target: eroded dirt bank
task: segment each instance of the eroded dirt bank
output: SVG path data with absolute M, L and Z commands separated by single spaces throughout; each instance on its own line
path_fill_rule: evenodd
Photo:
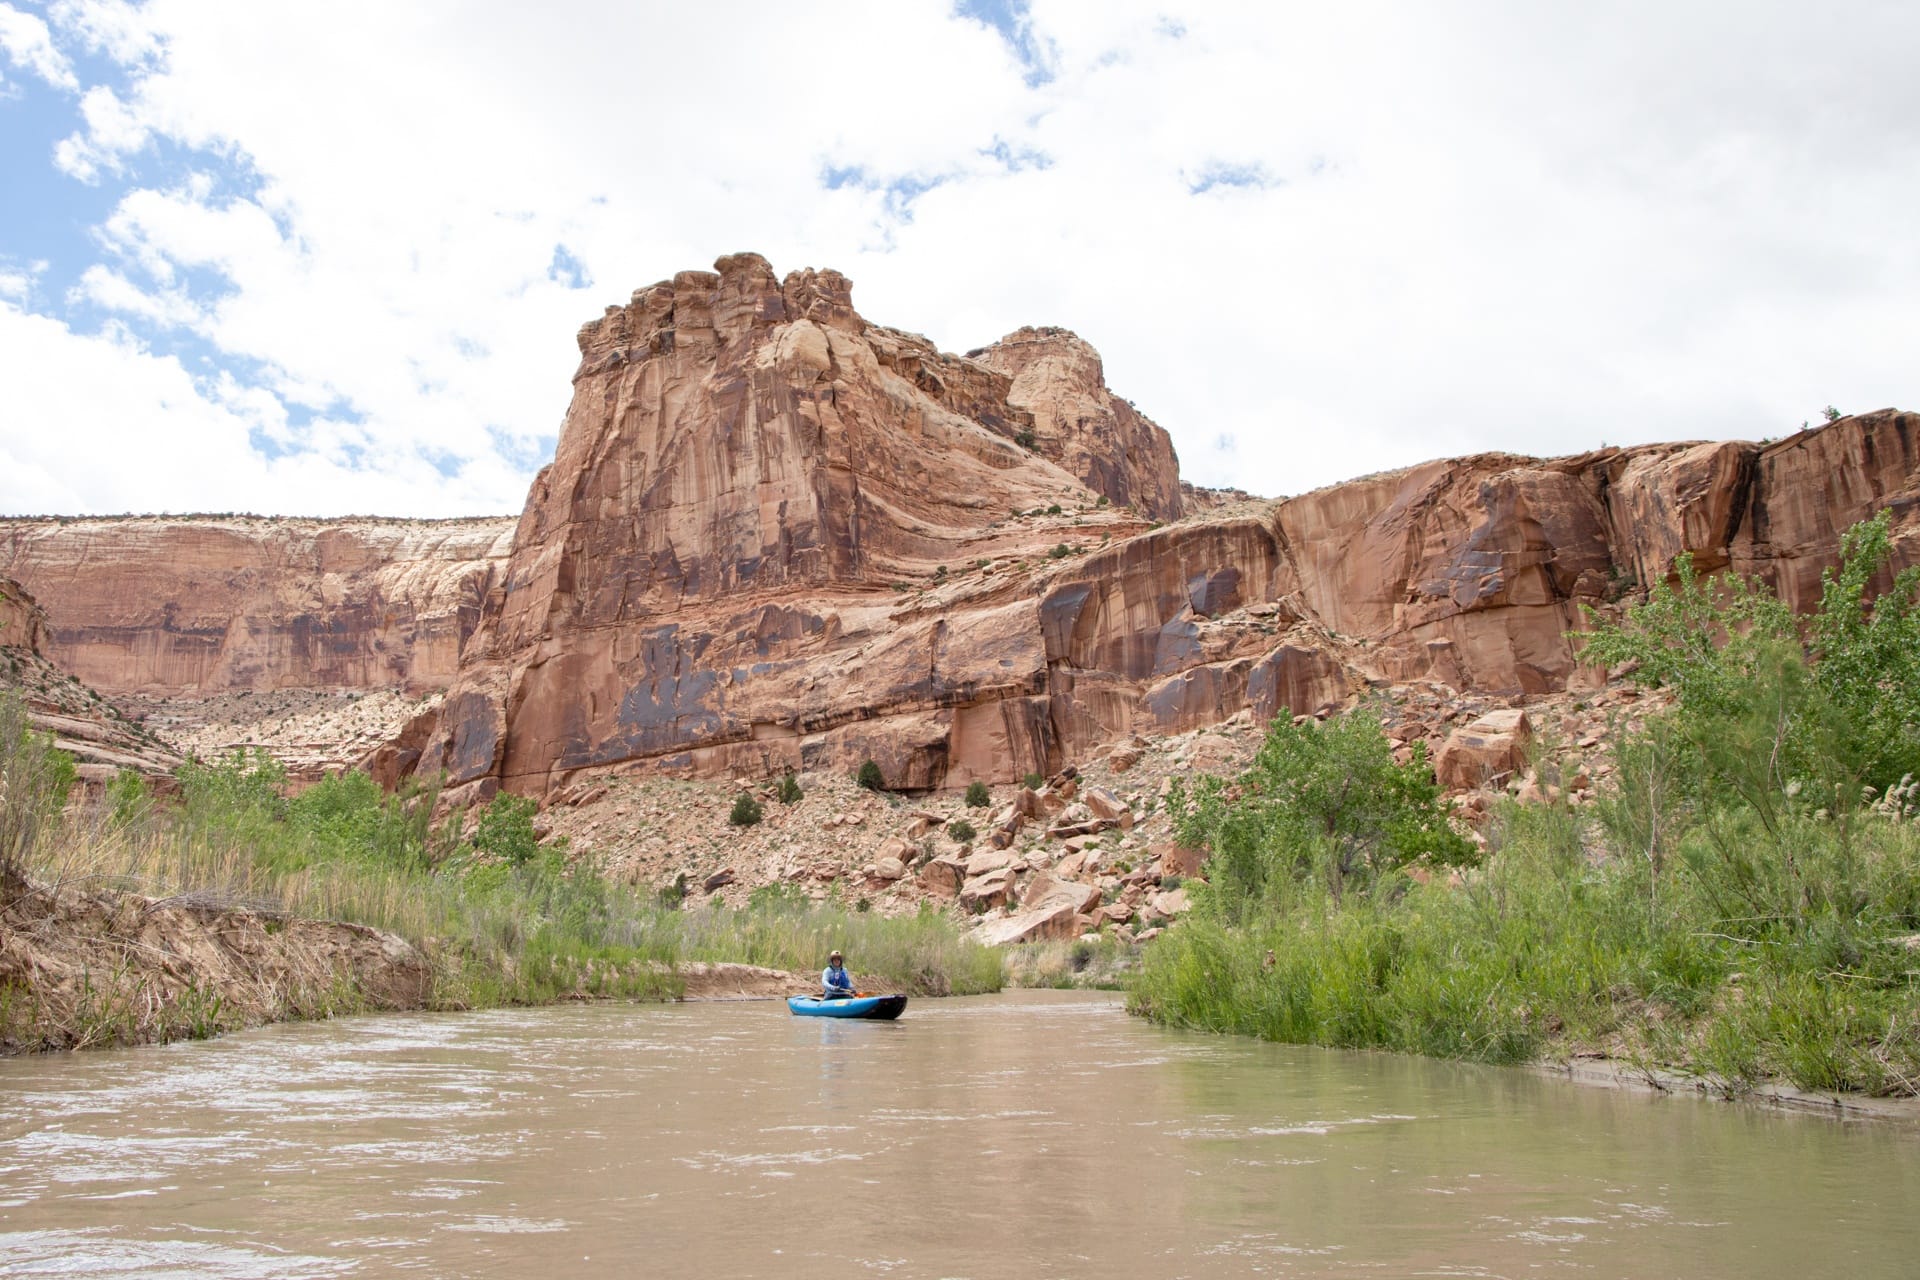
M 349 923 L 307 919 L 180 898 L 156 899 L 130 892 L 36 886 L 17 881 L 6 888 L 0 915 L 0 1052 L 12 1053 L 173 1041 L 274 1021 L 370 1010 L 425 1008 L 433 990 L 433 967 L 418 949 L 396 935 Z
M 353 923 L 312 919 L 179 897 L 159 899 L 124 891 L 14 884 L 6 886 L 0 909 L 0 1055 L 154 1043 L 206 1037 L 264 1023 L 355 1013 L 461 1007 L 437 996 L 435 959 L 396 934 Z M 662 994 L 689 1000 L 773 999 L 814 989 L 815 976 L 744 964 L 693 962 L 658 970 Z M 592 997 L 585 987 L 559 999 Z

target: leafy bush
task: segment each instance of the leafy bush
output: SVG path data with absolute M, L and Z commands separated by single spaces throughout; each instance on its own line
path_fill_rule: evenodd
M 731 825 L 739 827 L 746 827 L 758 824 L 763 819 L 763 805 L 748 792 L 741 792 L 736 798 L 729 815 L 728 820 Z
M 1072 550 L 1066 543 L 1059 543 L 1049 550 L 1047 554 L 1049 559 L 1062 559 L 1072 554 Z
M 798 802 L 804 798 L 804 793 L 793 772 L 789 770 L 782 777 L 776 787 L 775 796 L 783 804 L 791 805 Z
M 975 779 L 966 788 L 964 799 L 966 806 L 975 808 L 986 807 L 991 803 L 989 788 L 983 780 Z
M 1046 781 L 1043 775 L 1037 772 L 1029 772 L 1023 776 L 1023 786 L 1029 790 L 1037 790 L 1044 786 Z
M 885 790 L 885 780 L 879 765 L 871 758 L 867 758 L 859 767 L 855 776 L 856 784 L 865 789 L 876 792 Z
M 1359 711 L 1327 721 L 1296 724 L 1287 715 L 1275 718 L 1250 769 L 1238 779 L 1236 796 L 1220 778 L 1202 777 L 1189 792 L 1177 775 L 1168 799 L 1178 837 L 1184 845 L 1211 847 L 1213 880 L 1228 901 L 1258 900 L 1271 884 L 1282 886 L 1306 876 L 1322 877 L 1337 903 L 1351 882 L 1371 883 L 1386 871 L 1418 859 L 1446 866 L 1472 862 L 1476 850 L 1447 821 L 1448 808 L 1419 747 L 1406 765 L 1398 764 L 1376 717 Z
M 964 844 L 972 841 L 978 836 L 975 828 L 966 819 L 962 818 L 949 823 L 947 827 L 947 833 L 955 842 Z
M 510 865 L 525 865 L 538 852 L 538 841 L 533 829 L 533 820 L 537 807 L 535 801 L 502 791 L 496 794 L 487 808 L 481 813 L 472 842 L 475 849 L 502 859 Z
M 1031 429 L 1023 429 L 1015 433 L 1014 440 L 1017 445 L 1025 450 L 1032 451 L 1036 445 L 1037 439 L 1036 433 Z
M 1058 515 L 1062 514 L 1062 506 L 1058 503 L 1052 503 L 1045 510 L 1045 514 L 1050 515 Z
M 104 795 L 110 824 L 120 827 L 134 826 L 147 819 L 153 810 L 153 800 L 150 788 L 144 778 L 134 769 L 121 768 L 107 787 Z

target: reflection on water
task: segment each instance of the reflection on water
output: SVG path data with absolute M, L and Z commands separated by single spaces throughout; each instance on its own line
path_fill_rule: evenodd
M 353 1020 L 272 1028 L 198 1045 L 0 1062 L 0 1275 L 265 1277 L 505 1275 L 831 1276 L 1275 1276 L 1887 1277 L 1920 1275 L 1920 1132 L 1895 1124 L 1850 1125 L 1747 1108 L 1584 1089 L 1521 1072 L 1197 1037 L 1145 1027 L 1105 997 L 1030 993 L 914 1004 L 898 1024 L 791 1018 L 781 1003 L 586 1007 Z

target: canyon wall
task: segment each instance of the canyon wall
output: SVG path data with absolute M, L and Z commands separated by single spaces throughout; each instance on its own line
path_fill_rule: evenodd
M 383 778 L 443 769 L 454 784 L 552 795 L 580 774 L 639 767 L 702 776 L 750 776 L 878 762 L 889 786 L 918 790 L 1046 772 L 1126 733 L 1172 733 L 1237 713 L 1325 712 L 1371 687 L 1417 679 L 1525 697 L 1583 679 L 1568 632 L 1688 551 L 1703 565 L 1761 572 L 1803 605 L 1844 526 L 1889 503 L 1900 513 L 1899 559 L 1916 560 L 1914 417 L 1889 411 L 1845 420 L 1777 444 L 1665 444 L 1548 461 L 1495 454 L 1434 462 L 1277 502 L 1194 500 L 1161 433 L 1108 390 L 1093 350 L 1064 330 L 1022 330 L 963 359 L 859 317 L 844 276 L 805 270 L 780 279 L 754 254 L 649 287 L 580 332 L 581 361 L 555 462 L 535 483 L 508 564 L 446 698 L 371 761 Z M 1191 506 L 1194 515 L 1162 527 L 1160 516 Z
M 845 276 L 807 269 L 779 278 L 760 256 L 741 253 L 643 289 L 579 331 L 580 358 L 554 462 L 537 477 L 518 523 L 155 518 L 0 522 L 0 570 L 23 581 L 46 609 L 44 648 L 67 669 L 108 692 L 178 695 L 249 689 L 373 688 L 446 693 L 367 760 L 383 780 L 441 770 L 472 799 L 501 786 L 537 796 L 564 793 L 583 775 L 638 768 L 705 777 L 851 768 L 872 757 L 892 788 L 941 788 L 1049 772 L 1129 733 L 1175 733 L 1237 714 L 1323 713 L 1376 688 L 1417 681 L 1522 698 L 1589 681 L 1568 634 L 1692 554 L 1701 567 L 1761 574 L 1799 609 L 1811 606 L 1845 527 L 1885 506 L 1896 512 L 1895 566 L 1920 562 L 1920 417 L 1890 410 L 1848 417 L 1778 443 L 1666 443 L 1546 460 L 1497 453 L 1436 461 L 1272 502 L 1183 486 L 1168 436 L 1107 387 L 1098 353 L 1064 329 L 1024 329 L 962 358 L 858 315 Z
M 512 537 L 511 520 L 415 521 L 156 516 L 152 517 L 0 520 L 0 573 L 18 579 L 41 602 L 48 619 L 42 650 L 62 669 L 107 694 L 203 695 L 229 691 L 295 688 L 400 689 L 416 694 L 443 687 L 451 680 Z

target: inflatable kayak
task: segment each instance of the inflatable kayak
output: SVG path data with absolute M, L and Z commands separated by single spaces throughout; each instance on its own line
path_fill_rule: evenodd
M 815 996 L 791 996 L 787 1001 L 791 1012 L 797 1016 L 890 1020 L 899 1018 L 907 1003 L 907 996 L 894 994 L 827 999 Z

